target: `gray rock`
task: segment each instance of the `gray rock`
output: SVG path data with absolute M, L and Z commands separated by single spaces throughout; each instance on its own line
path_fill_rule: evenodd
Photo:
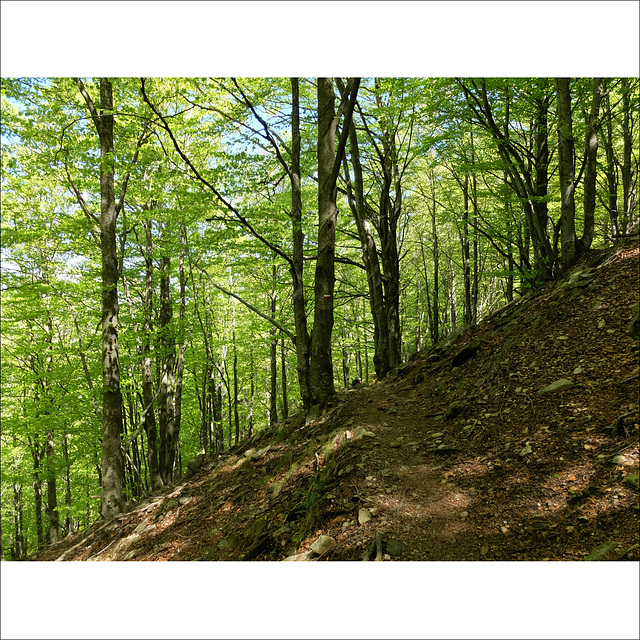
M 205 461 L 207 456 L 204 454 L 199 454 L 187 462 L 187 468 L 193 472 L 197 472 L 201 467 Z
M 561 392 L 569 389 L 573 387 L 574 383 L 570 380 L 564 379 L 559 379 L 550 384 L 537 392 L 539 395 L 550 394 Z
M 456 417 L 461 414 L 465 411 L 467 407 L 466 403 L 458 401 L 453 401 L 449 406 L 446 411 L 446 419 L 450 420 Z
M 354 441 L 366 436 L 369 437 L 377 437 L 375 433 L 367 430 L 362 426 L 358 426 L 355 431 L 352 438 Z
M 312 551 L 308 551 L 303 553 L 295 554 L 284 559 L 284 561 L 311 561 L 317 558 L 317 557 Z
M 585 557 L 585 561 L 607 561 L 620 559 L 624 555 L 625 550 L 622 544 L 616 541 L 606 541 L 594 549 L 589 555 Z
M 321 555 L 331 549 L 335 545 L 335 541 L 332 537 L 325 535 L 321 535 L 318 539 L 313 542 L 311 546 L 311 550 L 318 555 Z
M 264 457 L 271 447 L 271 445 L 268 445 L 268 446 L 255 452 L 253 452 L 248 456 L 252 460 L 256 461 Z

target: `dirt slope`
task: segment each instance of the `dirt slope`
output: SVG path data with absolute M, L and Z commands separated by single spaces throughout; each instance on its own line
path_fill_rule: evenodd
M 595 253 L 569 274 L 537 294 L 515 301 L 456 340 L 421 353 L 382 384 L 341 393 L 335 405 L 316 418 L 295 416 L 272 432 L 264 432 L 221 457 L 202 458 L 190 464 L 198 469 L 162 494 L 147 498 L 113 520 L 99 522 L 32 559 L 40 560 L 282 560 L 286 558 L 325 560 L 582 560 L 602 543 L 615 541 L 606 558 L 638 560 L 638 481 L 638 341 L 629 331 L 639 290 L 639 249 L 637 240 L 614 251 Z M 540 391 L 561 379 L 560 390 Z

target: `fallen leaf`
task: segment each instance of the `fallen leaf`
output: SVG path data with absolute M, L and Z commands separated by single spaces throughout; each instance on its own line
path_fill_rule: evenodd
M 567 481 L 572 482 L 576 481 L 577 479 L 575 475 L 573 474 L 567 478 Z
M 481 555 L 485 555 L 488 553 L 489 549 L 488 545 L 486 543 L 481 547 L 480 551 Z

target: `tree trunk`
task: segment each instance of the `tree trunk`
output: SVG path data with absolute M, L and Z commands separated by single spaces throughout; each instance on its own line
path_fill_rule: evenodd
M 181 250 L 179 266 L 180 298 L 179 321 L 180 329 L 176 370 L 175 407 L 175 424 L 172 436 L 172 441 L 171 446 L 176 455 L 179 449 L 182 409 L 183 384 L 184 376 L 184 360 L 186 348 L 186 344 L 184 332 L 184 324 L 186 312 L 186 280 L 184 259 L 186 248 L 186 228 L 181 224 Z
M 282 419 L 285 420 L 288 418 L 289 412 L 288 387 L 287 371 L 284 340 L 282 337 L 280 341 L 281 349 L 281 375 L 282 397 Z M 253 379 L 252 384 L 253 386 Z
M 310 382 L 313 404 L 324 405 L 335 393 L 331 344 L 333 325 L 335 270 L 334 260 L 337 213 L 336 199 L 337 193 L 333 169 L 336 156 L 335 141 L 337 122 L 335 115 L 335 97 L 332 78 L 319 78 L 317 92 L 318 108 L 318 142 L 317 147 L 318 169 L 318 244 L 314 292 L 315 296 L 314 319 L 311 344 Z
M 11 550 L 12 559 L 19 560 L 23 558 L 27 553 L 26 544 L 24 533 L 22 496 L 22 484 L 14 480 L 13 485 L 13 501 L 14 523 L 14 532 L 15 540 Z
M 582 251 L 588 251 L 591 247 L 594 231 L 596 196 L 596 184 L 598 139 L 597 132 L 598 126 L 597 122 L 603 91 L 603 78 L 593 78 L 593 97 L 587 127 L 585 146 L 584 211 L 584 230 L 581 242 Z
M 75 526 L 74 518 L 71 513 L 72 503 L 71 480 L 71 466 L 68 449 L 68 437 L 65 433 L 63 437 L 63 453 L 65 461 L 65 500 L 66 514 L 64 532 L 65 530 L 65 536 L 73 533 Z
M 638 198 L 637 189 L 638 167 L 636 158 L 634 168 L 633 152 L 637 145 L 637 141 L 632 114 L 633 109 L 637 109 L 637 104 L 632 108 L 631 101 L 631 86 L 630 79 L 626 78 L 622 80 L 623 115 L 623 160 L 621 170 L 621 174 L 623 190 L 623 214 L 621 227 L 622 233 L 630 233 L 636 223 L 635 212 Z
M 381 269 L 373 229 L 365 210 L 363 173 L 360 159 L 359 146 L 355 126 L 352 121 L 349 135 L 351 160 L 354 174 L 354 181 L 352 187 L 349 177 L 349 170 L 345 170 L 349 200 L 358 231 L 367 280 L 370 306 L 374 330 L 374 365 L 377 379 L 381 380 L 390 372 L 388 332 L 386 306 Z
M 57 505 L 57 491 L 56 486 L 55 463 L 54 440 L 53 431 L 49 431 L 46 444 L 47 472 L 47 512 L 49 520 L 49 544 L 53 545 L 60 540 L 59 515 Z
M 163 360 L 160 381 L 160 391 L 158 399 L 159 407 L 159 468 L 164 483 L 170 483 L 173 478 L 175 447 L 175 342 L 172 325 L 173 311 L 170 288 L 170 258 L 165 255 L 161 260 L 160 299 L 159 333 Z
M 147 462 L 149 470 L 150 480 L 153 491 L 161 488 L 163 484 L 158 463 L 158 437 L 155 408 L 153 406 L 154 399 L 151 360 L 151 342 L 153 315 L 153 259 L 152 222 L 150 218 L 145 222 L 146 240 L 146 250 L 144 255 L 146 266 L 145 291 L 145 321 L 143 331 L 141 362 L 142 374 L 142 386 L 144 406 L 142 410 L 149 408 L 144 420 L 145 430 L 147 437 Z
M 575 204 L 574 193 L 575 189 L 574 160 L 574 144 L 572 128 L 570 78 L 556 78 L 558 110 L 559 172 L 561 199 L 561 234 L 562 260 L 564 268 L 569 268 L 575 265 L 578 259 L 580 252 L 576 237 L 575 226 Z
M 308 332 L 303 277 L 304 243 L 304 234 L 302 228 L 302 202 L 300 161 L 301 139 L 299 120 L 299 78 L 291 78 L 292 94 L 292 134 L 290 179 L 292 192 L 292 207 L 291 211 L 293 250 L 291 271 L 292 283 L 292 296 L 296 337 L 295 343 L 297 364 L 297 372 L 301 398 L 305 412 L 311 405 L 311 392 L 309 376 L 310 358 L 310 336 Z
M 431 219 L 432 225 L 432 245 L 434 269 L 433 278 L 433 305 L 431 329 L 432 339 L 434 344 L 438 342 L 439 338 L 439 317 L 440 313 L 439 308 L 439 256 L 438 239 L 436 221 L 435 177 L 432 171 L 431 175 L 432 197 Z
M 114 180 L 114 127 L 112 85 L 108 78 L 100 78 L 100 114 L 96 109 L 82 82 L 77 77 L 76 82 L 90 112 L 99 136 L 101 148 L 100 192 L 101 200 L 101 215 L 100 219 L 102 272 L 102 359 L 103 365 L 102 452 L 102 463 L 101 512 L 104 517 L 109 517 L 123 511 L 123 491 L 124 463 L 121 440 L 122 428 L 122 399 L 120 387 L 120 375 L 118 337 L 118 317 L 119 309 L 117 284 L 118 278 L 118 266 L 116 236 L 117 211 Z
M 278 376 L 277 359 L 277 329 L 274 325 L 270 331 L 271 338 L 270 341 L 270 399 L 269 422 L 270 426 L 274 425 L 278 422 L 277 411 L 277 380 Z M 270 296 L 270 310 L 272 319 L 275 319 L 277 304 L 277 269 L 275 263 L 272 266 L 272 288 Z

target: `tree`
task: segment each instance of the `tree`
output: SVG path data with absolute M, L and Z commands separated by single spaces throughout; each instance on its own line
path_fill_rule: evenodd
M 123 475 L 124 464 L 121 445 L 122 423 L 122 396 L 120 388 L 120 368 L 118 342 L 118 281 L 119 277 L 116 232 L 116 224 L 118 213 L 122 206 L 126 189 L 126 182 L 119 203 L 116 202 L 114 172 L 115 155 L 114 136 L 113 94 L 111 81 L 107 78 L 100 78 L 100 97 L 99 112 L 80 78 L 75 78 L 78 88 L 85 101 L 99 137 L 101 150 L 100 157 L 100 196 L 101 200 L 100 235 L 102 262 L 102 353 L 103 375 L 102 430 L 102 485 L 101 489 L 102 503 L 101 512 L 104 517 L 115 515 L 123 510 Z

